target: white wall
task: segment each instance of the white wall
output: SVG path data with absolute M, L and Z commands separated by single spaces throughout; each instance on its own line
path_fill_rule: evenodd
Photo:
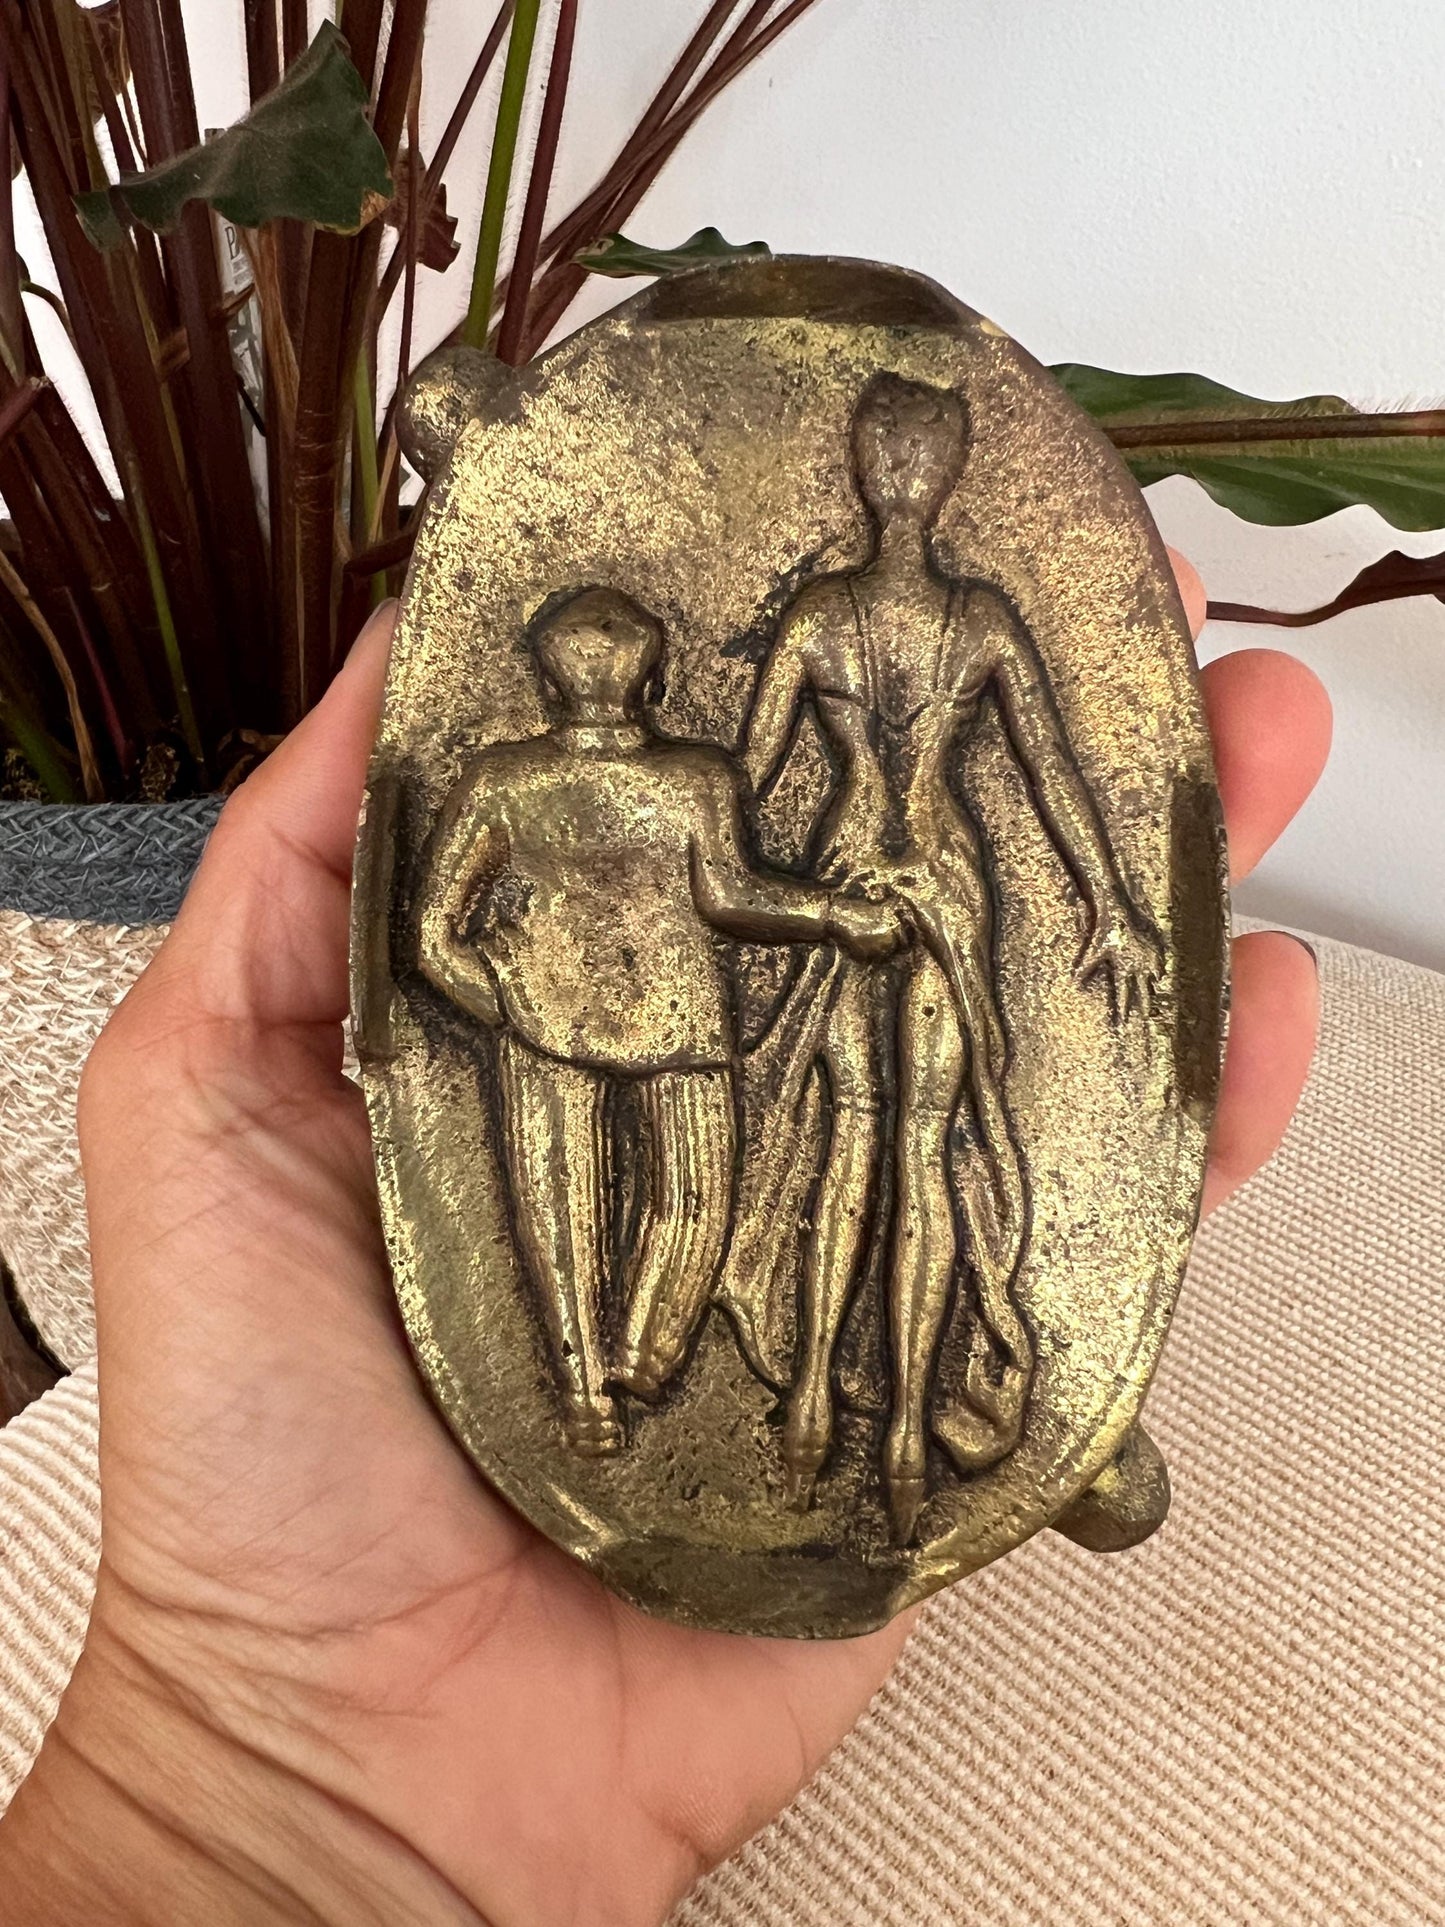
M 1423 0 L 1200 0 L 1145 8 L 1127 0 L 818 0 L 815 8 L 717 107 L 683 147 L 629 226 L 640 237 L 668 245 L 704 223 L 778 248 L 868 255 L 920 267 L 1005 326 L 1044 360 L 1077 359 L 1136 370 L 1195 368 L 1248 391 L 1275 397 L 1324 389 L 1385 406 L 1445 392 L 1441 349 L 1445 278 L 1445 7 Z M 1314 801 L 1240 896 L 1242 908 L 1445 966 L 1445 608 L 1418 602 L 1351 616 L 1318 631 L 1209 631 L 1203 653 L 1270 640 L 1298 651 L 1325 678 L 1337 706 L 1336 758 Z M 1425 553 L 1445 540 L 1400 538 L 1365 510 L 1292 532 L 1247 528 L 1177 480 L 1152 492 L 1167 537 L 1194 556 L 1214 597 L 1300 606 L 1326 599 L 1366 561 L 1391 545 Z M 702 14 L 704 0 L 584 0 L 559 199 L 582 188 L 625 131 L 627 114 Z M 435 136 L 493 10 L 483 0 L 436 0 L 424 120 Z M 186 10 L 208 70 L 210 119 L 229 117 L 239 99 L 238 0 L 191 0 Z M 423 320 L 436 332 L 465 306 L 465 261 L 428 290 Z M 476 209 L 484 124 L 451 167 L 452 210 Z M 609 283 L 596 306 L 625 291 Z

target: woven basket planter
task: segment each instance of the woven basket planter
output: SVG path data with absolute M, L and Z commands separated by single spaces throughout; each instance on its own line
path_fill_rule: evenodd
M 150 959 L 174 916 L 221 806 L 217 798 L 175 804 L 76 806 L 0 804 L 0 1248 L 28 1313 L 45 1344 L 62 1364 L 74 1368 L 94 1350 L 94 1314 L 75 1116 L 81 1067 L 105 1020 Z

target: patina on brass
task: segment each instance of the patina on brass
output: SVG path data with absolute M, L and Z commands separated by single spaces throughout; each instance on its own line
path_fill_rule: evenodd
M 484 1473 L 536 1524 L 641 1605 L 696 1624 L 805 1636 L 858 1633 L 1050 1524 L 1096 1550 L 1138 1543 L 1168 1509 L 1163 1460 L 1136 1424 L 1196 1221 L 1224 1025 L 1224 878 L 1217 798 L 1182 610 L 1149 516 L 1113 450 L 1015 343 L 922 278 L 865 263 L 780 259 L 705 270 L 659 285 L 518 375 L 456 352 L 425 373 L 410 405 L 410 450 L 435 480 L 403 609 L 357 862 L 354 1015 L 399 1298 L 419 1361 L 453 1430 Z

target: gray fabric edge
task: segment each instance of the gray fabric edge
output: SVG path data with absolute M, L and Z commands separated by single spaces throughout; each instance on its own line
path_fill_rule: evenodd
M 165 924 L 173 920 L 223 803 L 220 797 L 205 797 L 177 803 L 70 805 L 0 802 L 0 907 L 32 916 L 123 925 Z

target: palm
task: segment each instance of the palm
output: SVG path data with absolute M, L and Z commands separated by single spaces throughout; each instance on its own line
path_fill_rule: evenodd
M 682 1883 L 781 1807 L 857 1717 L 902 1643 L 899 1628 L 858 1641 L 807 1645 L 692 1633 L 650 1619 L 608 1595 L 586 1571 L 534 1534 L 475 1477 L 435 1416 L 409 1358 L 388 1283 L 362 1099 L 340 1072 L 348 857 L 362 766 L 378 699 L 382 652 L 376 641 L 350 666 L 323 708 L 248 786 L 222 826 L 176 931 L 93 1059 L 81 1108 L 101 1326 L 105 1548 L 91 1647 L 136 1649 L 246 1743 L 279 1756 L 400 1837 L 474 1908 L 505 1918 L 656 1919 Z M 1236 1162 L 1264 1155 L 1292 1105 L 1309 1047 L 1308 994 L 1296 964 L 1280 955 L 1269 977 L 1297 1005 L 1298 1067 L 1274 1065 L 1271 1089 L 1236 1088 L 1225 1133 Z M 1250 1020 L 1236 999 L 1236 1036 Z

